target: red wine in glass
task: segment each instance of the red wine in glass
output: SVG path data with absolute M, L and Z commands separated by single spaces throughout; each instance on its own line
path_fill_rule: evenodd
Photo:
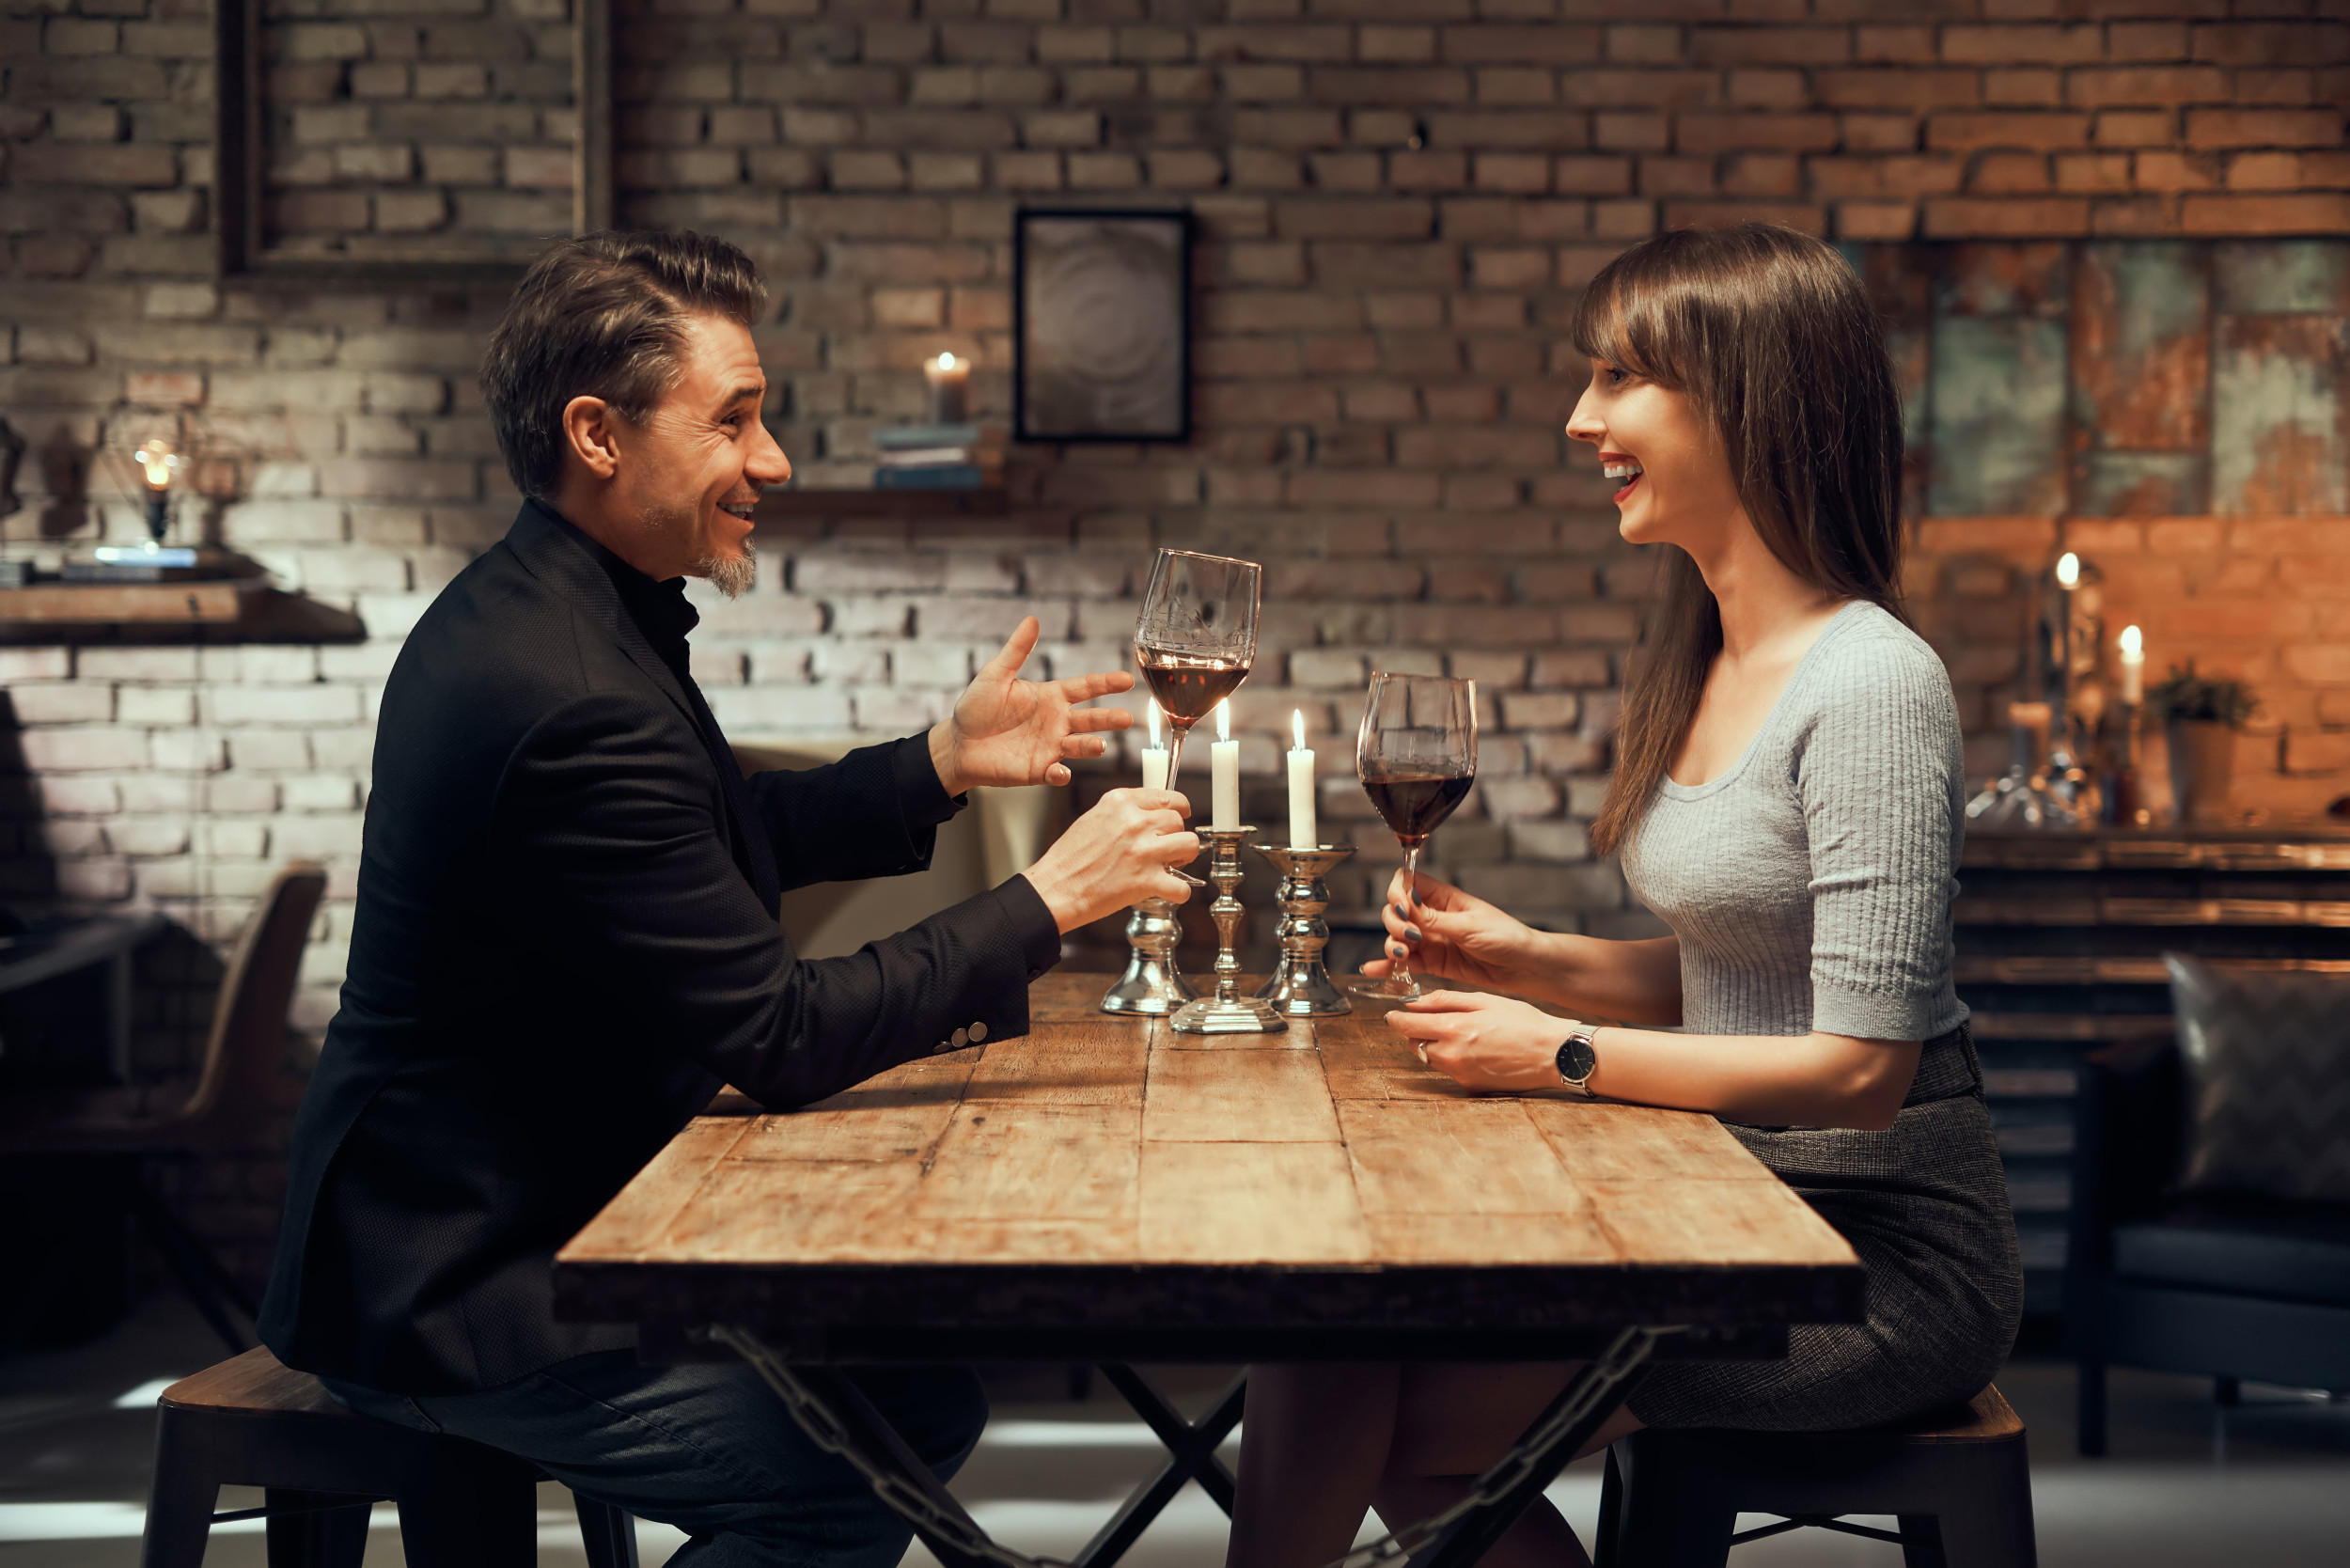
M 1477 740 L 1474 682 L 1466 679 L 1382 673 L 1373 674 L 1357 741 L 1357 773 L 1368 795 L 1404 849 L 1403 894 L 1406 909 L 1413 905 L 1418 856 L 1430 837 L 1467 794 L 1475 777 Z M 1387 979 L 1363 981 L 1353 988 L 1357 995 L 1386 1001 L 1411 1001 L 1425 994 L 1402 958 L 1390 958 Z
M 1136 666 L 1168 719 L 1170 728 L 1168 788 L 1175 789 L 1183 742 L 1192 726 L 1244 682 L 1253 664 L 1262 571 L 1256 562 L 1161 548 L 1154 561 L 1135 635 Z

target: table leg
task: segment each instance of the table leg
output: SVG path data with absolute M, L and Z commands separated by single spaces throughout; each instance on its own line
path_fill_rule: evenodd
M 1432 1541 L 1405 1543 L 1393 1538 L 1342 1560 L 1352 1563 L 1358 1557 L 1392 1560 L 1397 1544 L 1412 1551 L 1407 1568 L 1470 1568 L 1515 1523 L 1638 1385 L 1657 1339 L 1679 1330 L 1644 1328 L 1625 1331 L 1600 1358 L 1590 1363 L 1528 1428 L 1510 1452 L 1480 1478 L 1470 1497 L 1448 1512 Z
M 835 1367 L 790 1363 L 748 1331 L 721 1325 L 711 1329 L 711 1337 L 735 1350 L 760 1373 L 807 1435 L 824 1450 L 843 1457 L 864 1477 L 881 1501 L 907 1522 L 946 1568 L 1033 1568 L 1033 1560 L 996 1545 L 842 1371 Z
M 1246 1391 L 1246 1374 L 1234 1379 L 1199 1424 L 1185 1421 L 1131 1366 L 1104 1363 L 1101 1370 L 1169 1450 L 1169 1457 L 1152 1479 L 1136 1490 L 1074 1559 L 1075 1568 L 1109 1568 L 1127 1551 L 1188 1481 L 1195 1479 L 1228 1515 L 1232 1512 L 1235 1482 L 1214 1450 L 1241 1418 Z

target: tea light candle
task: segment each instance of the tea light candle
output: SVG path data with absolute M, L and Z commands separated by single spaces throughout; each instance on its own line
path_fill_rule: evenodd
M 2136 706 L 2142 702 L 2145 662 L 2142 633 L 2138 626 L 2131 625 L 2124 628 L 2118 637 L 2121 673 L 2121 700 L 2127 705 Z
M 1168 788 L 1169 752 L 1163 740 L 1161 710 L 1153 700 L 1148 708 L 1149 736 L 1148 744 L 1141 751 L 1142 783 L 1145 789 L 1163 790 Z
M 958 424 L 967 419 L 967 396 L 970 363 L 948 352 L 944 352 L 924 365 L 928 394 L 927 417 L 932 424 Z
M 1229 698 L 1216 706 L 1217 739 L 1211 747 L 1212 770 L 1212 824 L 1217 831 L 1239 828 L 1239 743 L 1230 738 Z
M 1311 849 L 1319 846 L 1315 810 L 1314 751 L 1305 745 L 1305 724 L 1301 709 L 1292 711 L 1293 746 L 1286 754 L 1290 831 L 1290 846 L 1294 849 Z

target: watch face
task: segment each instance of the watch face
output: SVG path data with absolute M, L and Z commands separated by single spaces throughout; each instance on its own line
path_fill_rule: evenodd
M 1563 1080 L 1580 1084 L 1596 1067 L 1596 1053 L 1589 1038 L 1578 1033 L 1571 1036 L 1559 1048 L 1557 1056 L 1558 1067 Z

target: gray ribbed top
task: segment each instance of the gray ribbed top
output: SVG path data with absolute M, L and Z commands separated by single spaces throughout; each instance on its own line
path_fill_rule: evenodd
M 1841 610 L 1804 657 L 1747 751 L 1720 776 L 1694 789 L 1667 780 L 1623 849 L 1622 867 L 1633 890 L 1680 938 L 1684 1029 L 1713 1035 L 1801 1035 L 1816 1030 L 1870 1039 L 1927 1040 L 1954 1028 L 1968 1015 L 1952 990 L 1951 907 L 1964 830 L 1961 738 L 1950 683 L 1939 659 L 1917 635 L 1878 606 L 1856 601 Z

